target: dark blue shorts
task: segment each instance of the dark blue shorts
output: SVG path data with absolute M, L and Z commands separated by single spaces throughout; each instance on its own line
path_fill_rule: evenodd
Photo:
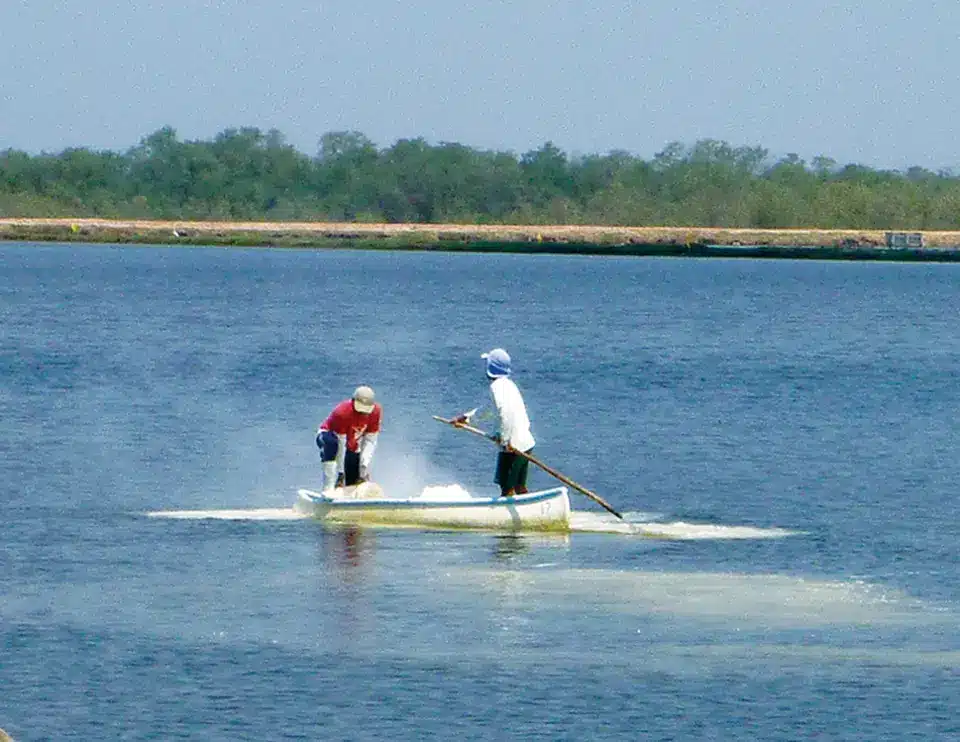
M 338 436 L 333 432 L 324 430 L 317 435 L 316 442 L 321 454 L 321 461 L 326 462 L 331 461 L 335 461 L 337 458 L 339 443 Z

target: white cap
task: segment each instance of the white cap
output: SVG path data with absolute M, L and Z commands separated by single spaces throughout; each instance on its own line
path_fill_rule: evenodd
M 354 392 L 352 398 L 355 410 L 361 413 L 369 413 L 373 411 L 374 407 L 375 394 L 372 388 L 368 386 L 358 386 Z
M 490 379 L 509 376 L 511 372 L 511 359 L 508 353 L 502 348 L 496 348 L 492 350 L 482 354 L 481 358 L 486 360 L 486 369 L 487 375 Z

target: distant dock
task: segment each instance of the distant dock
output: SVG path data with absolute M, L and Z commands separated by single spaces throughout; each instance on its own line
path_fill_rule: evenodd
M 740 229 L 689 227 L 640 227 L 548 225 L 390 224 L 311 222 L 163 221 L 147 220 L 0 218 L 0 240 L 36 242 L 82 242 L 157 245 L 266 246 L 312 248 L 342 248 L 403 250 L 583 254 L 601 255 L 799 258 L 960 262 L 960 231 L 924 231 L 784 229 Z

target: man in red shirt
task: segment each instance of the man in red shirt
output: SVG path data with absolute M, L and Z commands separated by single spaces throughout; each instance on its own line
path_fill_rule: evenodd
M 336 486 L 353 486 L 369 479 L 371 464 L 381 426 L 382 406 L 374 401 L 374 390 L 368 386 L 358 386 L 351 398 L 340 402 L 321 425 L 317 433 L 316 442 L 320 450 L 323 472 L 323 493 L 330 494 Z

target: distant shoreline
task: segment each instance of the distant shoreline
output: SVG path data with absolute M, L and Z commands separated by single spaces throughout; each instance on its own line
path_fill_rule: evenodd
M 375 224 L 359 223 L 117 220 L 88 218 L 0 218 L 0 241 L 53 242 L 82 242 L 153 245 L 265 246 L 285 247 L 490 252 L 591 254 L 596 255 L 664 255 L 896 260 L 960 262 L 960 231 L 892 232 L 885 230 L 746 229 L 690 227 L 629 227 L 562 225 Z

